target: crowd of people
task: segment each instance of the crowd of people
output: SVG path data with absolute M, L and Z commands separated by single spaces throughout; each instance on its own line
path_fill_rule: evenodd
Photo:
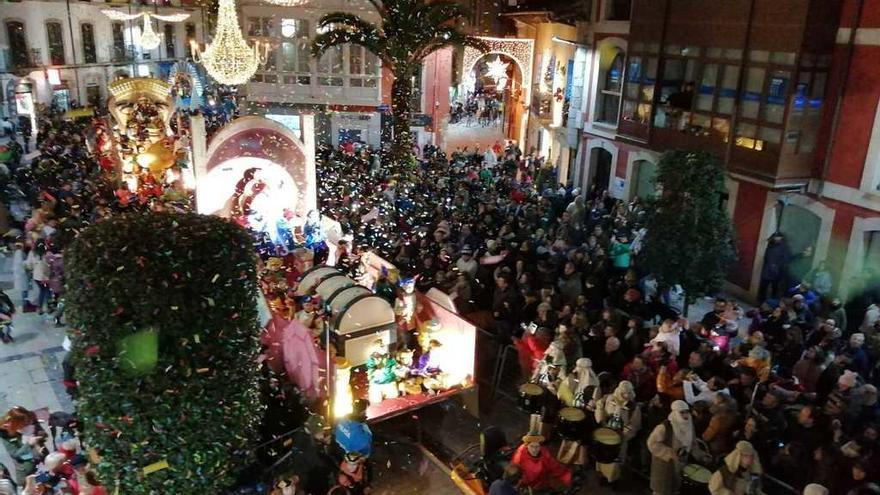
M 519 380 L 501 384 L 520 396 L 520 407 L 532 416 L 528 433 L 492 482 L 492 494 L 564 489 L 594 467 L 601 482 L 616 486 L 625 468 L 649 473 L 652 493 L 675 494 L 685 485 L 702 486 L 714 495 L 774 493 L 843 494 L 878 493 L 880 411 L 876 386 L 880 338 L 880 288 L 867 282 L 856 302 L 844 307 L 827 271 L 806 271 L 784 250 L 785 236 L 774 234 L 763 276 L 761 305 L 747 312 L 734 301 L 717 296 L 712 310 L 687 319 L 681 287 L 659 285 L 638 256 L 648 227 L 640 200 L 621 202 L 602 190 L 581 191 L 557 184 L 553 170 L 542 159 L 509 143 L 474 153 L 459 149 L 449 157 L 428 145 L 410 166 L 384 167 L 368 146 L 319 149 L 318 181 L 322 212 L 340 222 L 344 236 L 336 257 L 338 265 L 357 273 L 360 255 L 372 250 L 392 263 L 422 292 L 435 288 L 450 295 L 461 312 L 495 337 L 486 354 L 517 351 Z M 156 195 L 141 197 L 121 194 L 115 177 L 98 163 L 88 145 L 100 127 L 50 114 L 40 118 L 37 141 L 40 156 L 27 166 L 11 166 L 1 189 L 16 227 L 10 238 L 14 247 L 16 286 L 27 310 L 42 312 L 63 323 L 63 248 L 79 229 L 120 211 L 174 207 Z M 0 475 L 0 494 L 84 493 L 105 494 L 76 438 L 75 420 L 58 421 L 62 436 L 48 435 L 31 411 L 13 409 L 1 420 L 0 437 L 17 462 L 15 470 Z M 327 429 L 317 422 L 305 435 L 331 464 L 350 494 L 364 491 L 369 477 L 364 460 L 328 454 Z M 287 484 L 303 486 L 298 476 Z
M 3 238 L 5 246 L 12 252 L 13 290 L 12 295 L 0 294 L 1 341 L 6 344 L 14 342 L 13 315 L 18 312 L 13 301 L 20 301 L 20 312 L 35 312 L 59 326 L 63 325 L 64 275 L 63 250 L 83 228 L 119 213 L 134 211 L 153 211 L 185 208 L 189 200 L 171 192 L 173 187 L 163 188 L 147 193 L 143 190 L 129 191 L 123 186 L 117 171 L 106 163 L 100 144 L 109 131 L 103 118 L 67 119 L 58 108 L 51 107 L 39 116 L 35 142 L 38 153 L 28 164 L 19 159 L 5 162 L 6 170 L 0 170 L 0 196 L 9 213 L 9 229 Z M 92 470 L 78 437 L 75 419 L 63 412 L 57 412 L 48 418 L 39 418 L 31 411 L 16 407 L 0 418 L 0 439 L 15 463 L 13 470 L 3 467 L 0 476 L 0 495 L 32 495 L 45 494 L 100 495 L 108 492 Z M 77 388 L 68 357 L 63 362 L 67 391 L 75 398 Z M 26 144 L 31 136 L 29 131 L 18 135 Z M 51 434 L 46 431 L 45 424 L 52 425 Z M 62 434 L 56 438 L 55 432 L 60 426 Z M 12 135 L 13 142 L 22 147 Z
M 469 92 L 463 100 L 453 102 L 450 109 L 450 124 L 462 123 L 469 127 L 474 124 L 482 127 L 486 127 L 496 125 L 501 118 L 503 110 L 501 101 L 498 97 L 487 94 L 484 92 L 481 91 L 477 92 Z
M 343 253 L 342 265 L 356 267 L 358 254 L 373 249 L 414 278 L 420 291 L 437 288 L 451 295 L 461 312 L 494 333 L 500 346 L 512 345 L 520 357 L 520 381 L 501 385 L 518 386 L 522 406 L 537 418 L 513 462 L 519 465 L 496 482 L 497 487 L 543 489 L 570 482 L 569 466 L 577 473 L 595 461 L 600 480 L 615 485 L 624 465 L 649 473 L 654 494 L 676 494 L 683 483 L 706 487 L 713 494 L 794 493 L 879 494 L 880 448 L 878 441 L 877 361 L 880 354 L 880 285 L 869 283 L 845 312 L 827 270 L 802 272 L 788 256 L 773 275 L 780 285 L 765 293 L 759 307 L 746 312 L 735 302 L 718 296 L 709 312 L 685 319 L 681 287 L 661 287 L 638 257 L 647 227 L 640 201 L 622 202 L 599 190 L 584 192 L 556 185 L 541 159 L 510 146 L 479 153 L 456 152 L 450 159 L 428 146 L 416 167 L 388 171 L 376 170 L 370 150 L 324 150 L 317 169 L 324 213 L 338 220 L 355 245 Z M 545 443 L 563 441 L 554 460 Z M 768 249 L 786 240 L 776 233 Z

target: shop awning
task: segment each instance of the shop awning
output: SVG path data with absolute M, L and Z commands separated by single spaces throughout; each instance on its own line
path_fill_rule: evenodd
M 74 119 L 90 117 L 94 116 L 94 109 L 90 107 L 84 107 L 86 108 L 81 108 L 69 110 L 64 114 L 63 118 L 68 119 Z

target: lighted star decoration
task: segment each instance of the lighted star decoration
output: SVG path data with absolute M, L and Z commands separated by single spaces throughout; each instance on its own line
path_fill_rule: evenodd
M 506 55 L 520 68 L 525 93 L 524 100 L 530 101 L 532 71 L 534 54 L 534 40 L 526 38 L 507 38 L 477 37 L 490 47 L 485 53 L 469 46 L 465 47 L 462 67 L 465 74 L 471 73 L 479 59 L 488 54 Z
M 487 64 L 487 75 L 493 79 L 497 83 L 503 79 L 507 78 L 507 72 L 509 64 L 502 61 L 499 56 L 492 61 Z

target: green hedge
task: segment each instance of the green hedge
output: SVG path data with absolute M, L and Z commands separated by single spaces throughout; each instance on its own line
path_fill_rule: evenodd
M 73 356 L 81 393 L 77 408 L 86 441 L 101 457 L 97 472 L 110 488 L 118 479 L 122 494 L 216 494 L 230 485 L 251 459 L 263 408 L 259 393 L 259 330 L 254 300 L 257 288 L 252 239 L 242 228 L 218 218 L 189 214 L 131 214 L 86 228 L 65 253 L 68 286 L 67 309 L 74 343 Z M 158 356 L 150 356 L 148 331 L 158 332 Z M 169 467 L 145 476 L 143 467 L 166 460 Z

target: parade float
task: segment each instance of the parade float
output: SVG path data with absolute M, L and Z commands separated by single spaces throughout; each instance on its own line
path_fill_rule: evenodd
M 116 193 L 122 203 L 127 203 L 135 198 L 142 203 L 149 203 L 164 196 L 186 195 L 186 190 L 193 187 L 194 181 L 188 143 L 172 131 L 170 124 L 174 108 L 171 92 L 172 86 L 165 81 L 151 78 L 124 78 L 113 82 L 107 87 L 110 94 L 107 106 L 111 119 L 97 119 L 95 126 L 96 136 L 95 145 L 99 163 L 106 171 L 117 173 L 122 180 L 124 186 Z
M 398 280 L 397 271 L 378 257 L 364 261 L 384 272 L 375 276 L 375 280 L 397 280 L 400 289 L 393 303 L 376 293 L 376 285 L 365 287 L 333 267 L 316 266 L 302 275 L 296 290 L 296 297 L 320 302 L 317 312 L 323 311 L 323 325 L 315 341 L 331 371 L 327 393 L 334 417 L 341 417 L 351 410 L 352 400 L 368 399 L 367 419 L 371 422 L 381 421 L 449 398 L 474 386 L 474 367 L 476 327 L 445 307 L 443 302 L 413 290 L 406 279 Z

